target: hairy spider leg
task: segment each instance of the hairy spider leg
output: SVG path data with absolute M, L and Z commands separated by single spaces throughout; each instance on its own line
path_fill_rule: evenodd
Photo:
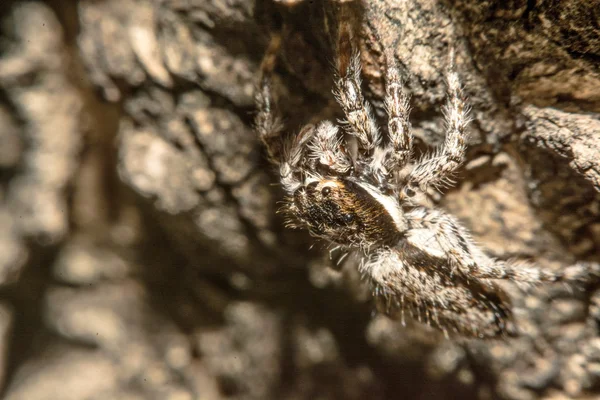
M 470 279 L 495 280 L 509 280 L 519 284 L 534 285 L 546 282 L 585 282 L 595 275 L 587 263 L 579 263 L 558 272 L 554 272 L 541 269 L 526 261 L 498 260 L 488 256 L 476 246 L 467 230 L 461 226 L 455 218 L 438 209 L 430 209 L 419 207 L 406 214 L 411 232 L 418 232 L 422 230 L 429 233 L 429 237 L 420 236 L 417 244 L 416 236 L 409 235 L 408 241 L 430 254 L 434 254 L 442 252 L 448 257 L 452 268 L 452 273 L 459 273 Z
M 453 176 L 455 172 L 464 161 L 466 147 L 465 128 L 469 121 L 467 116 L 468 110 L 463 95 L 459 78 L 452 61 L 447 76 L 447 102 L 444 108 L 444 114 L 446 125 L 446 134 L 445 141 L 441 148 L 419 160 L 407 178 L 408 187 L 417 187 L 424 191 L 431 186 L 437 188 L 449 186 L 453 183 Z
M 332 172 L 337 175 L 343 175 L 348 173 L 352 167 L 352 161 L 346 151 L 344 143 L 339 131 L 338 127 L 329 121 L 323 121 L 316 126 L 313 138 L 308 144 L 309 152 L 309 157 L 317 162 L 325 174 Z
M 409 120 L 410 109 L 409 102 L 409 96 L 404 92 L 396 63 L 393 54 L 389 54 L 387 58 L 386 86 L 385 109 L 388 115 L 388 129 L 390 142 L 386 151 L 386 156 L 385 167 L 388 174 L 401 169 L 411 160 L 413 137 Z
M 260 67 L 259 85 L 255 93 L 255 101 L 258 111 L 255 117 L 255 127 L 261 140 L 265 146 L 270 161 L 279 166 L 279 170 L 282 186 L 288 193 L 292 193 L 302 185 L 302 176 L 301 172 L 304 158 L 304 152 L 307 142 L 311 139 L 314 129 L 312 125 L 305 126 L 300 133 L 290 140 L 284 142 L 281 136 L 283 128 L 280 118 L 274 108 L 275 104 L 272 95 L 272 77 L 277 59 L 277 55 L 281 45 L 281 34 L 273 34 Z
M 344 122 L 348 133 L 356 138 L 359 146 L 359 160 L 369 161 L 381 140 L 376 121 L 369 103 L 365 101 L 362 93 L 360 76 L 361 70 L 359 53 L 354 49 L 351 28 L 348 23 L 342 23 L 339 29 L 337 46 L 336 50 L 338 59 L 337 65 L 338 69 L 335 83 L 336 87 L 334 91 L 335 98 L 340 105 L 346 118 Z
M 253 123 L 261 141 L 265 147 L 270 161 L 275 164 L 279 164 L 282 150 L 281 141 L 281 134 L 283 129 L 283 125 L 279 116 L 274 108 L 275 106 L 272 94 L 272 76 L 277 61 L 277 57 L 281 44 L 281 36 L 278 34 L 274 34 L 271 39 L 260 66 L 260 72 L 258 86 L 255 91 L 254 101 L 258 110 Z
M 296 190 L 304 184 L 304 177 L 303 170 L 309 174 L 313 173 L 317 175 L 306 162 L 305 151 L 309 142 L 314 136 L 315 129 L 313 125 L 307 125 L 300 130 L 299 134 L 284 143 L 283 154 L 280 164 L 279 170 L 283 189 L 289 194 L 293 194 Z

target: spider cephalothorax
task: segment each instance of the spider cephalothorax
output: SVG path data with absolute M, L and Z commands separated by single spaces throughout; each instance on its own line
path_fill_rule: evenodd
M 303 185 L 294 191 L 292 200 L 287 202 L 286 210 L 314 235 L 327 239 L 342 246 L 363 247 L 390 245 L 397 243 L 401 234 L 406 228 L 406 222 L 402 216 L 402 212 L 392 198 L 386 199 L 373 185 L 350 178 L 338 178 L 312 177 Z
M 417 160 L 412 159 L 412 141 L 408 98 L 403 92 L 393 55 L 387 56 L 385 108 L 388 114 L 387 139 L 383 139 L 368 102 L 363 98 L 360 81 L 360 59 L 357 55 L 339 54 L 335 96 L 345 116 L 340 128 L 329 121 L 307 126 L 289 139 L 282 139 L 281 126 L 272 108 L 270 81 L 280 37 L 274 37 L 263 63 L 260 85 L 256 98 L 258 109 L 256 127 L 272 161 L 279 165 L 280 182 L 287 194 L 283 208 L 293 227 L 304 228 L 348 252 L 354 251 L 361 256 L 360 273 L 371 283 L 377 303 L 383 311 L 403 318 L 407 315 L 441 329 L 447 334 L 452 331 L 465 336 L 490 337 L 514 333 L 510 301 L 496 281 L 509 280 L 530 284 L 545 281 L 570 280 L 581 270 L 564 271 L 561 275 L 546 272 L 523 263 L 513 263 L 492 259 L 475 245 L 466 229 L 451 215 L 416 200 L 426 196 L 427 191 L 450 185 L 455 172 L 464 160 L 467 111 L 458 76 L 451 65 L 447 73 L 447 103 L 443 110 L 446 121 L 446 139 L 440 149 Z M 348 42 L 352 36 L 347 29 L 340 29 L 337 53 L 353 48 Z

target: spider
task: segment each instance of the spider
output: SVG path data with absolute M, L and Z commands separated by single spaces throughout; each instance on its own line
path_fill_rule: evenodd
M 272 161 L 278 165 L 281 185 L 286 193 L 283 210 L 289 216 L 291 228 L 307 228 L 311 235 L 323 239 L 348 252 L 352 251 L 360 255 L 359 272 L 370 284 L 380 310 L 404 320 L 406 315 L 439 329 L 448 337 L 450 333 L 466 337 L 488 338 L 514 335 L 516 331 L 508 295 L 496 284 L 499 279 L 531 284 L 569 279 L 566 274 L 546 272 L 530 265 L 493 259 L 476 246 L 468 232 L 454 217 L 439 209 L 426 206 L 419 200 L 430 188 L 438 189 L 450 186 L 454 174 L 465 158 L 465 129 L 469 121 L 468 112 L 458 75 L 451 66 L 447 72 L 447 102 L 443 110 L 446 123 L 445 141 L 439 149 L 416 160 L 412 156 L 413 139 L 409 119 L 409 98 L 403 91 L 394 57 L 387 57 L 385 107 L 388 117 L 386 141 L 382 136 L 369 104 L 361 93 L 360 56 L 350 43 L 351 35 L 343 30 L 338 43 L 339 56 L 334 95 L 345 116 L 341 127 L 329 121 L 306 126 L 290 139 L 282 139 L 282 126 L 275 112 L 271 91 L 271 79 L 281 38 L 274 35 L 261 66 L 262 75 L 256 94 L 256 129 Z

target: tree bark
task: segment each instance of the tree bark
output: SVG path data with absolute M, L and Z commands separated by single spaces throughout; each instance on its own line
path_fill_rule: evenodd
M 301 231 L 289 231 L 276 211 L 284 195 L 253 130 L 253 94 L 261 60 L 273 29 L 282 32 L 283 41 L 273 87 L 288 135 L 294 134 L 306 123 L 342 117 L 331 92 L 335 55 L 331 33 L 340 17 L 338 1 L 266 0 L 77 0 L 7 3 L 0 8 L 0 342 L 0 370 L 6 399 L 398 399 L 530 399 L 595 398 L 600 392 L 600 285 L 573 287 L 545 285 L 525 291 L 506 283 L 522 335 L 498 341 L 450 340 L 413 320 L 403 324 L 373 313 L 374 306 L 352 259 L 337 271 L 330 266 L 327 248 Z M 467 159 L 455 187 L 432 200 L 461 220 L 484 250 L 494 257 L 531 259 L 544 269 L 558 271 L 577 262 L 600 262 L 600 3 L 587 0 L 552 1 L 374 0 L 351 3 L 361 54 L 363 85 L 381 123 L 385 123 L 383 75 L 386 50 L 396 57 L 412 105 L 411 118 L 419 154 L 443 142 L 444 76 L 449 67 L 451 51 L 472 110 Z

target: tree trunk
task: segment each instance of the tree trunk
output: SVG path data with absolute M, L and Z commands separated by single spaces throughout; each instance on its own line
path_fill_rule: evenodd
M 374 305 L 351 259 L 338 270 L 331 268 L 327 247 L 304 232 L 288 230 L 277 210 L 284 195 L 253 129 L 253 91 L 271 31 L 283 33 L 273 89 L 288 133 L 293 135 L 306 123 L 342 117 L 332 94 L 335 55 L 331 32 L 341 17 L 339 1 L 273 0 L 49 0 L 38 2 L 8 2 L 0 7 L 0 334 L 0 377 L 6 399 L 477 399 L 596 398 L 600 392 L 600 286 L 570 287 L 549 284 L 523 291 L 507 283 L 521 335 L 503 341 L 450 340 L 415 321 L 399 322 L 373 313 Z M 454 188 L 431 200 L 460 219 L 485 251 L 498 259 L 530 259 L 545 269 L 558 271 L 577 262 L 600 262 L 600 3 L 587 0 L 556 1 L 370 0 L 350 5 L 361 52 L 363 88 L 385 127 L 383 101 L 384 51 L 395 55 L 411 102 L 411 118 L 418 155 L 443 142 L 444 77 L 452 54 L 472 110 L 467 159 Z

